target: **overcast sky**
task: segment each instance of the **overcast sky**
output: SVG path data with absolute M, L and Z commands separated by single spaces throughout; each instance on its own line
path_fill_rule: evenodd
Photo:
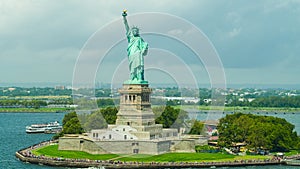
M 118 22 L 122 20 L 121 13 L 123 9 L 128 9 L 128 16 L 148 12 L 162 12 L 181 18 L 194 25 L 205 34 L 215 49 L 225 70 L 227 84 L 300 84 L 300 70 L 299 66 L 300 60 L 300 0 L 257 0 L 251 1 L 243 0 L 221 0 L 217 1 L 181 0 L 137 1 L 79 0 L 0 0 L 0 83 L 15 83 L 42 82 L 71 83 L 76 62 L 81 50 L 90 38 L 99 30 L 114 21 Z M 157 48 L 162 41 L 155 38 L 145 35 L 144 40 L 149 42 L 149 46 Z M 169 71 L 176 70 L 188 70 L 175 63 L 170 62 L 166 64 L 158 63 L 162 66 L 170 67 Z M 122 50 L 126 57 L 126 42 L 122 41 L 118 47 L 108 55 L 120 54 L 116 51 Z M 173 55 L 164 50 L 153 50 L 152 54 L 159 54 L 171 57 Z M 152 77 L 150 72 L 148 78 L 154 82 L 155 78 L 161 81 L 162 77 Z M 100 72 L 96 81 L 107 82 L 105 78 L 101 78 Z M 201 76 L 209 76 L 203 75 L 192 68 L 192 73 Z M 160 23 L 156 26 L 162 28 L 170 23 Z M 174 41 L 170 47 L 181 49 Z M 185 63 L 188 67 L 193 67 L 192 60 Z M 110 34 L 119 34 L 112 29 L 104 39 Z M 141 23 L 132 23 L 129 19 L 130 25 L 144 25 Z M 141 26 L 141 32 L 150 30 Z M 113 65 L 118 65 L 122 62 L 118 61 Z M 203 66 L 199 65 L 199 70 L 203 70 Z M 184 55 L 179 58 L 185 60 Z M 105 72 L 105 67 L 100 71 Z M 148 55 L 151 55 L 151 47 Z M 106 65 L 110 64 L 109 60 Z M 147 62 L 151 65 L 151 61 Z M 205 83 L 209 81 L 201 81 Z

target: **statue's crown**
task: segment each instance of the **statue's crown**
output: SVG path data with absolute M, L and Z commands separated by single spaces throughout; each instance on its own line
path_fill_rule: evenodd
M 136 26 L 132 26 L 132 29 L 136 29 L 139 30 L 141 29 Z

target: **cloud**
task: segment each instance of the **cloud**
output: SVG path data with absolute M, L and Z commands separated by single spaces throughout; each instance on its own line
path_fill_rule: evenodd
M 178 36 L 183 34 L 184 32 L 180 29 L 175 29 L 171 30 L 167 32 L 168 34 Z
M 239 35 L 241 31 L 241 28 L 233 28 L 233 30 L 228 33 L 230 37 L 234 37 Z
M 236 3 L 219 3 L 219 5 L 215 7 L 215 15 L 205 24 L 201 27 L 215 45 L 226 68 L 252 68 L 271 67 L 278 64 L 284 59 L 285 55 L 291 51 L 298 51 L 294 44 L 299 40 L 294 39 L 300 32 L 299 28 L 300 24 L 298 17 L 300 10 L 296 10 L 293 2 L 286 3 L 284 7 L 280 8 L 276 7 L 276 3 L 270 3 L 270 1 L 264 1 L 260 3 L 248 2 L 242 4 Z M 271 12 L 265 12 L 267 7 L 273 10 Z
M 121 18 L 121 12 L 125 7 L 130 15 L 141 12 L 164 12 L 179 16 L 194 24 L 206 34 L 217 50 L 226 69 L 237 70 L 236 76 L 229 76 L 239 82 L 239 76 L 244 76 L 239 71 L 256 69 L 275 72 L 285 68 L 285 72 L 291 76 L 299 72 L 297 68 L 299 53 L 300 16 L 299 1 L 292 0 L 260 1 L 234 1 L 222 0 L 217 3 L 213 1 L 206 1 L 188 0 L 184 2 L 180 1 L 165 0 L 154 2 L 150 0 L 140 1 L 136 0 L 130 1 L 66 0 L 62 1 L 48 0 L 41 1 L 37 0 L 5 0 L 0 2 L 0 57 L 1 77 L 8 77 L 7 81 L 58 81 L 71 78 L 77 56 L 89 37 L 100 28 L 114 20 Z M 188 35 L 188 31 L 183 28 L 169 31 L 173 35 L 177 34 Z M 151 46 L 159 46 L 161 42 L 150 38 Z M 256 78 L 254 75 L 261 76 L 260 72 L 254 72 L 251 78 Z M 45 73 L 54 75 L 48 78 L 42 77 Z M 186 52 L 180 52 L 180 47 L 175 47 L 183 57 Z M 174 23 L 162 23 L 156 27 Z M 152 21 L 142 19 L 141 23 Z M 187 64 L 193 63 L 193 60 L 187 60 Z M 292 81 L 286 77 L 285 82 Z M 24 76 L 24 72 L 32 75 Z M 106 35 L 113 36 L 114 32 Z M 146 29 L 142 27 L 142 31 Z

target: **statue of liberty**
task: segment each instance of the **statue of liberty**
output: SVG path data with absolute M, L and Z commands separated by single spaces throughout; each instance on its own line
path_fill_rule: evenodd
M 148 49 L 148 44 L 140 37 L 139 32 L 139 28 L 135 26 L 130 29 L 126 18 L 127 14 L 125 9 L 122 14 L 125 27 L 126 31 L 126 34 L 128 42 L 127 52 L 129 64 L 130 76 L 130 80 L 125 82 L 126 83 L 147 83 L 147 81 L 144 81 L 144 57 L 147 53 Z

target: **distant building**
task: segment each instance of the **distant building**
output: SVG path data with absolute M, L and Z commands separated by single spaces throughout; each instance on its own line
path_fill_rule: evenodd
M 65 86 L 61 85 L 57 85 L 56 87 L 55 85 L 55 90 L 65 90 Z
M 211 103 L 212 101 L 212 99 L 208 98 L 210 99 L 204 99 L 203 102 L 206 103 Z
M 11 92 L 17 89 L 15 88 L 10 87 L 10 88 L 7 89 Z
M 197 103 L 201 100 L 199 98 L 195 97 L 168 97 L 158 96 L 154 96 L 150 98 L 152 98 L 161 99 L 169 101 L 176 101 L 176 100 L 185 102 L 186 103 L 190 103 L 188 102 L 193 103 Z

